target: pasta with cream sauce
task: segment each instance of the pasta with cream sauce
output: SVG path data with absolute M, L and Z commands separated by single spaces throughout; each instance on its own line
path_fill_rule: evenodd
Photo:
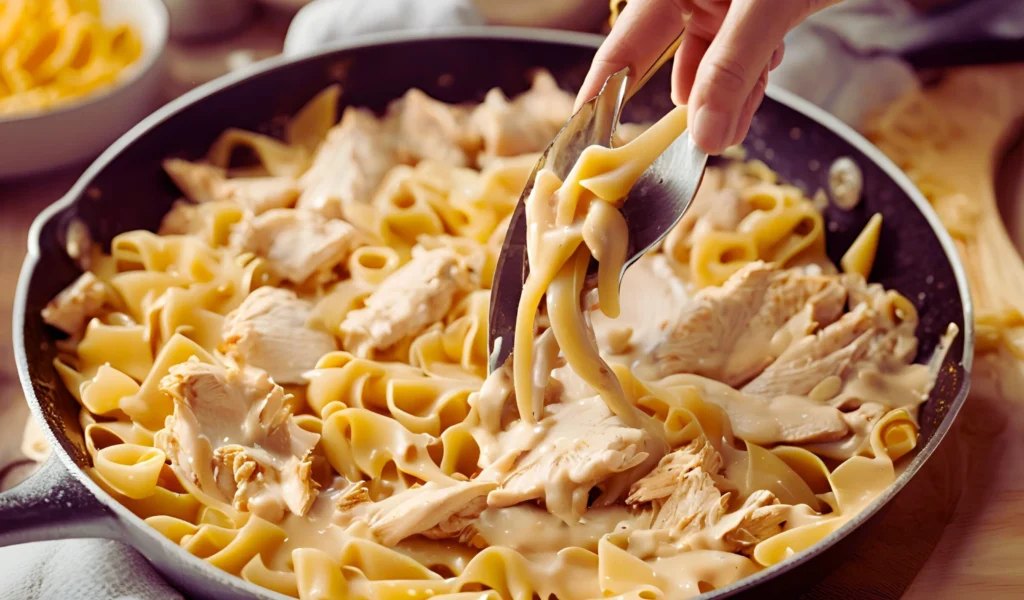
M 446 105 L 413 89 L 379 116 L 355 107 L 336 115 L 339 88 L 328 88 L 294 116 L 281 139 L 235 129 L 226 130 L 202 160 L 167 159 L 164 170 L 182 193 L 156 232 L 132 231 L 115 236 L 108 253 L 78 242 L 75 254 L 88 269 L 43 310 L 44 321 L 66 334 L 54 365 L 78 403 L 93 477 L 101 487 L 179 547 L 250 582 L 296 598 L 686 598 L 724 586 L 805 550 L 852 518 L 896 478 L 896 462 L 917 445 L 917 409 L 927 398 L 943 353 L 917 363 L 916 308 L 899 294 L 868 282 L 882 222 L 877 215 L 837 267 L 825 257 L 823 217 L 810 200 L 756 160 L 710 168 L 691 209 L 659 248 L 637 262 L 618 284 L 628 238 L 620 207 L 634 181 L 686 126 L 682 108 L 613 148 L 588 148 L 564 181 L 542 169 L 526 202 L 530 269 L 518 315 L 516 352 L 505 366 L 487 373 L 487 329 L 490 283 L 509 218 L 537 158 L 572 110 L 573 98 L 540 72 L 528 91 L 510 100 L 496 89 L 478 106 Z M 596 290 L 584 284 L 590 259 L 599 261 Z M 236 148 L 250 149 L 251 164 L 233 163 Z

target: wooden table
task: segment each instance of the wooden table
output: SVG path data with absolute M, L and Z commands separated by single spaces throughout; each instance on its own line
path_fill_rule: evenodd
M 1024 368 L 1005 353 L 980 357 L 975 364 L 975 388 L 955 428 L 923 471 L 872 528 L 871 536 L 849 561 L 800 597 L 807 599 L 861 598 L 933 600 L 979 596 L 994 599 L 1024 597 Z M 66 192 L 81 171 L 81 167 L 17 183 L 0 183 L 0 415 L 0 462 L 18 449 L 21 425 L 27 413 L 13 364 L 10 317 L 15 284 L 24 254 L 28 228 L 36 213 Z M 216 46 L 172 48 L 173 72 L 177 79 L 168 86 L 169 98 L 195 83 L 224 72 L 224 57 L 240 46 L 254 51 L 254 59 L 279 50 L 283 29 L 272 23 L 260 22 L 240 38 Z M 989 165 L 978 163 L 976 175 L 980 182 L 976 191 L 990 207 L 987 216 L 1001 232 Z M 1024 172 L 1024 153 L 1016 154 L 1014 168 Z M 1024 86 L 1024 65 L 1015 72 Z

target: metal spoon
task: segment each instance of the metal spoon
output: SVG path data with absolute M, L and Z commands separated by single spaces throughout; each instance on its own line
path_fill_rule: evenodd
M 543 168 L 549 168 L 562 179 L 566 177 L 584 149 L 592 145 L 610 146 L 624 103 L 672 56 L 681 38 L 681 34 L 647 72 L 630 88 L 628 68 L 611 75 L 597 96 L 586 103 L 566 124 L 541 156 L 526 185 L 511 219 L 497 264 L 492 286 L 489 319 L 489 372 L 499 368 L 512 352 L 517 309 L 527 274 L 525 201 L 532 190 L 537 173 Z M 629 248 L 620 279 L 625 270 L 660 242 L 681 218 L 690 204 L 702 179 L 708 155 L 696 147 L 688 134 L 684 133 L 645 171 L 628 195 L 622 210 L 629 230 Z

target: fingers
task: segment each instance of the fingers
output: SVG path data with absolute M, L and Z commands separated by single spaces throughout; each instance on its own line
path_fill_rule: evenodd
M 764 98 L 767 84 L 768 76 L 770 68 L 766 67 L 755 84 L 754 88 L 744 104 L 742 110 L 738 123 L 737 129 L 732 138 L 728 141 L 727 146 L 729 146 L 741 143 L 746 136 L 751 124 L 754 115 Z
M 693 126 L 691 133 L 696 144 L 707 152 L 716 154 L 744 137 L 753 113 L 763 97 L 765 84 L 763 75 L 780 63 L 784 52 L 782 42 L 786 33 L 812 10 L 830 3 L 824 0 L 733 0 L 718 32 L 714 37 L 697 69 L 688 102 L 688 116 Z
M 574 110 L 578 109 L 583 103 L 597 95 L 608 76 L 626 67 L 630 67 L 634 76 L 641 76 L 653 64 L 665 49 L 679 34 L 683 27 L 683 15 L 680 0 L 631 0 L 627 5 L 598 51 L 576 100 Z
M 780 65 L 783 60 L 785 52 L 785 42 L 781 42 L 775 50 L 772 55 L 769 65 L 769 70 L 774 70 Z
M 673 62 L 672 85 L 672 99 L 675 105 L 682 105 L 686 104 L 692 90 L 697 69 L 704 57 L 710 45 L 713 34 L 706 36 L 690 25 L 684 32 L 682 42 L 676 52 Z
M 718 33 L 715 37 L 697 71 L 689 102 L 688 115 L 693 126 L 691 134 L 696 144 L 709 153 L 719 154 L 739 135 L 740 121 L 747 101 L 762 71 L 767 68 L 772 55 L 789 28 L 789 18 L 780 18 L 779 12 L 788 2 L 763 2 L 756 0 L 734 0 Z

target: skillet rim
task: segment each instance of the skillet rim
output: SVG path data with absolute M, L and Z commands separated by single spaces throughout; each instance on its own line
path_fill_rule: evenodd
M 437 40 L 504 40 L 543 44 L 572 45 L 596 50 L 605 37 L 595 34 L 517 27 L 464 27 L 430 32 L 391 32 L 362 36 L 354 40 L 337 43 L 306 53 L 276 56 L 203 84 L 168 103 L 144 119 L 122 136 L 92 162 L 66 194 L 42 211 L 33 222 L 28 235 L 28 250 L 18 279 L 13 310 L 14 353 L 19 379 L 32 415 L 46 426 L 42 428 L 56 458 L 75 480 L 84 485 L 99 503 L 111 510 L 117 525 L 132 532 L 115 536 L 123 541 L 146 536 L 177 561 L 176 570 L 187 565 L 190 570 L 179 575 L 215 581 L 236 591 L 259 597 L 286 600 L 287 596 L 244 580 L 219 569 L 174 544 L 105 492 L 73 461 L 44 417 L 29 371 L 24 335 L 29 287 L 40 261 L 40 236 L 49 222 L 74 205 L 84 194 L 91 181 L 119 155 L 129 150 L 136 141 L 178 112 L 246 79 L 287 68 L 292 64 L 352 49 Z M 975 340 L 973 305 L 965 269 L 951 237 L 926 199 L 902 171 L 876 147 L 846 123 L 810 102 L 773 84 L 768 84 L 767 97 L 811 119 L 868 157 L 907 195 L 927 221 L 945 254 L 957 284 L 963 311 L 963 380 L 944 417 L 927 443 L 919 449 L 894 482 L 866 508 L 813 546 L 793 557 L 726 586 L 699 596 L 700 600 L 724 598 L 757 586 L 788 572 L 822 554 L 863 525 L 893 499 L 920 470 L 950 430 L 969 392 Z

